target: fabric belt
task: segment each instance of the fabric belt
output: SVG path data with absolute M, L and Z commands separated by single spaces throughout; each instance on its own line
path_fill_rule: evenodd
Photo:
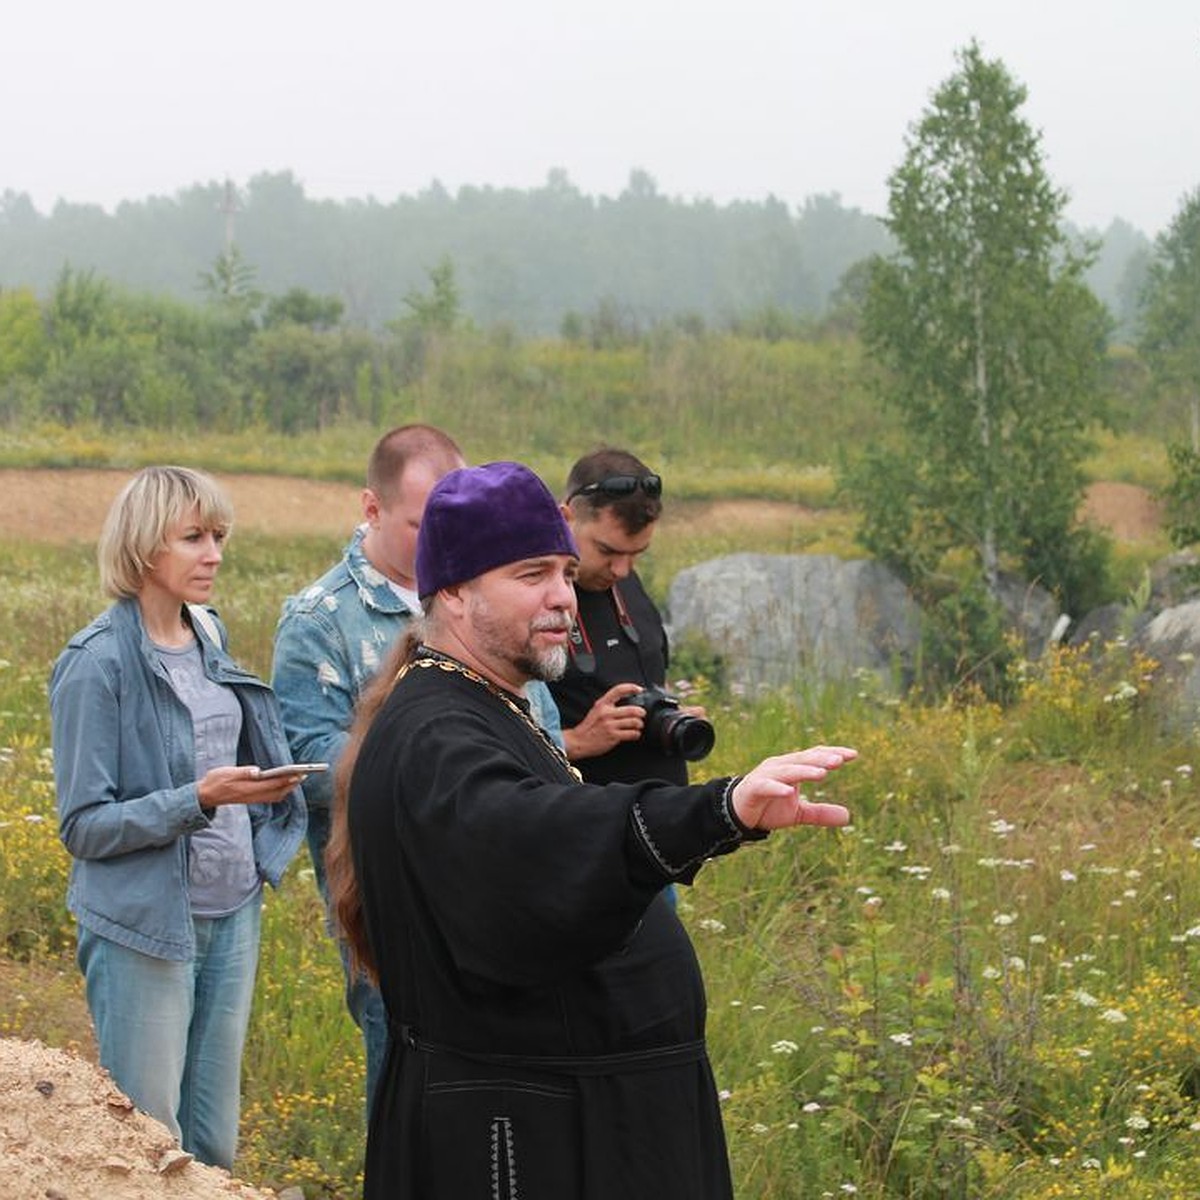
M 446 1046 L 425 1041 L 412 1025 L 389 1023 L 395 1036 L 409 1048 L 430 1055 L 446 1055 L 499 1067 L 509 1067 L 567 1076 L 601 1076 L 661 1069 L 701 1061 L 705 1055 L 705 1043 L 703 1039 L 644 1050 L 595 1055 L 515 1055 L 491 1053 Z

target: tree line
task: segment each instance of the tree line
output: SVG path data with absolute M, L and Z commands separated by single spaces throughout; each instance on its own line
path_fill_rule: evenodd
M 197 279 L 213 260 L 236 245 L 265 289 L 280 294 L 294 288 L 341 299 L 347 325 L 376 329 L 403 314 L 403 300 L 444 257 L 456 263 L 463 314 L 482 327 L 505 323 L 521 334 L 549 334 L 600 309 L 632 327 L 679 319 L 721 325 L 753 313 L 813 319 L 828 310 L 848 269 L 895 246 L 883 220 L 843 204 L 837 194 L 812 195 L 795 209 L 776 199 L 723 203 L 666 196 L 649 173 L 635 169 L 618 197 L 582 193 L 562 170 L 554 170 L 541 187 L 526 189 L 463 186 L 453 195 L 436 181 L 417 195 L 340 202 L 313 200 L 290 172 L 258 174 L 240 188 L 227 181 L 197 184 L 174 195 L 122 202 L 112 213 L 94 205 L 59 202 L 48 215 L 39 213 L 27 194 L 9 190 L 0 195 L 0 287 L 48 292 L 64 267 L 105 278 L 130 291 L 164 294 L 189 303 L 198 299 Z M 1101 248 L 1088 278 L 1123 332 L 1148 258 L 1149 239 L 1124 221 L 1114 221 L 1106 232 L 1085 232 Z

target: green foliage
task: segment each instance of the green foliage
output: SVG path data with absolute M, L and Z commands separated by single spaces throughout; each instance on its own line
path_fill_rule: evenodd
M 960 70 L 941 86 L 909 139 L 906 158 L 890 179 L 889 226 L 900 247 L 896 255 L 872 263 L 862 318 L 862 334 L 882 373 L 878 387 L 901 424 L 896 440 L 872 447 L 844 472 L 844 489 L 863 509 L 862 541 L 867 550 L 897 567 L 936 615 L 949 576 L 948 561 L 967 553 L 975 567 L 964 572 L 997 597 L 1003 570 L 1039 580 L 1073 610 L 1105 589 L 1094 573 L 1105 561 L 1097 536 L 1076 527 L 1088 433 L 1104 411 L 1101 392 L 1106 316 L 1081 279 L 1088 260 L 1072 251 L 1059 227 L 1064 199 L 1046 177 L 1038 137 L 1019 114 L 1026 95 L 1000 62 L 987 62 L 974 43 L 959 54 Z M 979 611 L 975 657 L 991 654 L 987 604 L 952 602 L 950 638 L 973 607 Z
M 199 281 L 201 289 L 207 296 L 210 302 L 224 310 L 237 321 L 244 323 L 251 322 L 265 298 L 255 285 L 256 271 L 253 265 L 246 261 L 238 247 L 233 245 L 216 257 L 211 270 L 199 272 Z
M 1190 444 L 1193 451 L 1200 451 L 1200 187 L 1187 196 L 1168 229 L 1157 239 L 1142 296 L 1140 348 L 1162 393 L 1185 407 L 1190 419 Z
M 341 321 L 345 306 L 341 299 L 335 296 L 316 296 L 302 288 L 294 287 L 281 296 L 267 297 L 262 318 L 263 328 L 272 328 L 279 325 L 289 323 L 306 326 L 319 331 L 335 328 Z
M 429 287 L 428 292 L 411 291 L 404 298 L 404 303 L 412 313 L 410 319 L 424 332 L 450 333 L 462 319 L 461 302 L 453 260 L 447 255 L 428 271 Z
M 20 288 L 10 291 L 0 291 L 0 385 L 18 375 L 37 376 L 44 368 L 48 352 L 40 307 L 33 292 L 27 288 Z
M 1200 451 L 1179 442 L 1168 446 L 1168 457 L 1172 478 L 1163 493 L 1167 508 L 1167 524 L 1171 541 L 1176 547 L 1185 548 L 1200 541 Z

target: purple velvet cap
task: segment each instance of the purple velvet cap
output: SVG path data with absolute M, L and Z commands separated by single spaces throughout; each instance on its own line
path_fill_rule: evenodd
M 415 564 L 419 595 L 424 598 L 445 587 L 463 583 L 497 567 L 543 555 L 567 555 L 579 558 L 576 543 L 552 493 L 538 476 L 523 464 L 503 461 L 452 471 L 439 480 L 428 496 L 418 535 Z

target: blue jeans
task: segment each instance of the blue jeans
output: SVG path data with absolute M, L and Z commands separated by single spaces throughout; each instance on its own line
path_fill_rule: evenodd
M 379 991 L 365 979 L 351 972 L 348 949 L 339 937 L 338 946 L 346 981 L 345 996 L 348 1011 L 363 1035 L 366 1066 L 366 1114 L 369 1120 L 374 1096 L 384 1059 L 388 1034 L 386 1011 Z M 306 836 L 313 862 L 317 885 L 328 912 L 329 900 L 324 855 L 331 828 L 331 817 L 328 809 L 310 809 Z
M 195 918 L 196 956 L 192 962 L 169 961 L 145 955 L 80 927 L 77 958 L 85 978 L 87 998 L 100 1051 L 100 1062 L 135 1105 L 164 1124 L 188 1151 L 202 1162 L 231 1170 L 236 1151 L 240 1108 L 240 1071 L 258 961 L 261 919 L 261 893 L 230 915 L 214 919 Z

